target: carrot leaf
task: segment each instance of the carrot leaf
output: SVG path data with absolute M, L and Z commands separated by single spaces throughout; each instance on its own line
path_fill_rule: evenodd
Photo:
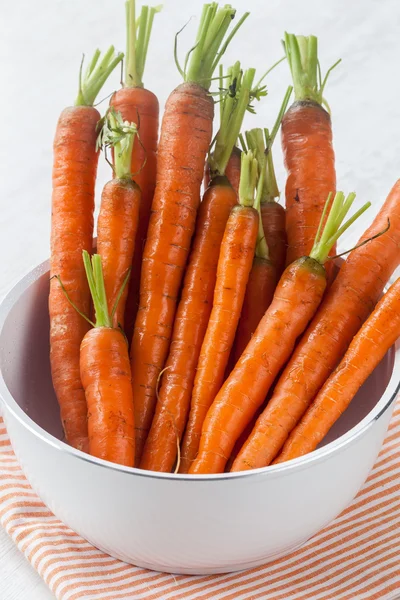
M 332 202 L 332 194 L 330 193 L 325 204 L 316 236 L 313 247 L 310 253 L 310 257 L 323 264 L 327 261 L 331 249 L 339 238 L 354 222 L 363 213 L 371 206 L 370 202 L 365 203 L 362 207 L 343 224 L 342 224 L 352 205 L 356 196 L 355 193 L 351 193 L 345 198 L 343 192 L 337 192 Z
M 320 65 L 318 57 L 318 41 L 316 35 L 305 36 L 290 34 L 285 32 L 283 43 L 292 76 L 295 95 L 295 99 L 299 101 L 306 100 L 310 100 L 326 107 L 330 113 L 329 107 L 323 95 L 329 74 L 341 61 L 341 58 L 328 70 L 323 80 L 322 79 Z
M 230 42 L 243 22 L 248 17 L 249 13 L 245 13 L 233 29 L 229 35 L 225 38 L 232 20 L 235 16 L 236 11 L 228 4 L 219 9 L 217 2 L 212 2 L 204 5 L 194 47 L 189 52 L 185 62 L 184 77 L 184 81 L 197 83 L 207 90 L 210 88 L 212 78 L 215 70 Z
M 151 33 L 155 15 L 163 9 L 161 5 L 153 7 L 146 6 L 142 6 L 139 18 L 136 20 L 135 0 L 127 0 L 125 4 L 126 10 L 126 35 L 127 41 L 124 87 L 144 87 L 143 82 L 143 77 Z
M 96 319 L 95 327 L 112 327 L 112 322 L 109 314 L 105 289 L 101 258 L 98 254 L 93 255 L 91 259 L 87 250 L 83 250 L 83 260 L 88 283 L 92 298 L 95 311 Z
M 131 160 L 134 141 L 135 137 L 138 133 L 136 124 L 132 122 L 124 121 L 121 114 L 110 108 L 105 117 L 97 140 L 97 148 L 110 147 L 114 147 L 114 163 L 113 168 L 115 177 L 119 179 L 132 179 L 131 166 Z
M 215 145 L 213 150 L 209 155 L 208 159 L 212 176 L 223 175 L 236 142 L 240 131 L 245 113 L 249 108 L 252 87 L 255 74 L 255 69 L 249 69 L 243 74 L 240 66 L 240 62 L 236 62 L 232 67 L 228 69 L 227 86 L 227 90 L 221 89 L 221 101 L 220 126 L 214 141 Z
M 107 52 L 104 54 L 103 58 L 99 63 L 100 55 L 100 50 L 96 50 L 89 64 L 84 76 L 82 78 L 83 58 L 81 64 L 79 78 L 79 89 L 77 98 L 75 102 L 75 106 L 93 106 L 94 103 L 100 91 L 111 73 L 117 65 L 123 58 L 123 53 L 119 53 L 115 54 L 114 46 L 110 46 Z

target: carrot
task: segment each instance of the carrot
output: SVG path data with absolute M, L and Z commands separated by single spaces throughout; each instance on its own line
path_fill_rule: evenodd
M 101 133 L 99 137 L 99 143 L 103 146 L 112 146 L 114 150 L 114 179 L 107 183 L 103 189 L 97 229 L 97 251 L 101 258 L 103 267 L 104 281 L 109 311 L 112 310 L 124 279 L 131 268 L 138 222 L 141 193 L 137 184 L 132 180 L 131 169 L 131 157 L 136 131 L 135 123 L 124 122 L 120 114 L 114 112 L 112 108 L 108 113 Z M 125 288 L 123 294 L 120 298 L 115 313 L 113 323 L 114 327 L 124 326 L 124 312 L 128 288 Z
M 201 348 L 192 394 L 189 419 L 185 434 L 181 458 L 181 472 L 187 472 L 196 456 L 202 427 L 205 416 L 223 382 L 224 376 L 239 320 L 256 244 L 258 228 L 258 213 L 253 207 L 255 186 L 257 179 L 257 162 L 252 152 L 242 154 L 242 165 L 239 192 L 240 204 L 232 209 L 225 230 L 219 255 L 212 311 Z
M 323 439 L 332 426 L 346 409 L 361 386 L 383 358 L 388 350 L 396 341 L 400 335 L 400 278 L 398 278 L 388 291 L 378 303 L 375 309 L 353 339 L 347 351 L 339 365 L 328 379 L 299 423 L 292 431 L 281 451 L 274 463 L 280 463 L 303 455 L 314 450 Z
M 109 75 L 122 58 L 122 54 L 115 55 L 112 46 L 100 61 L 100 50 L 95 52 L 84 77 L 80 76 L 79 92 L 75 105 L 64 110 L 59 119 L 54 141 L 53 183 L 52 202 L 50 271 L 51 277 L 49 300 L 50 326 L 50 360 L 53 384 L 60 407 L 62 423 L 67 443 L 79 449 L 85 449 L 87 445 L 87 407 L 79 373 L 79 346 L 87 330 L 87 324 L 70 305 L 54 277 L 58 275 L 70 290 L 73 301 L 83 313 L 89 313 L 90 297 L 81 257 L 82 249 L 92 250 L 93 231 L 94 191 L 98 159 L 96 147 L 96 127 L 101 115 L 92 105 Z
M 225 174 L 232 187 L 238 196 L 240 180 L 241 162 L 241 150 L 236 146 L 234 146 L 226 168 L 225 170 Z
M 143 256 L 140 289 L 140 303 L 135 324 L 131 350 L 132 377 L 135 402 L 136 438 L 136 464 L 139 464 L 145 442 L 155 410 L 157 381 L 168 354 L 178 296 L 188 256 L 200 198 L 200 187 L 204 171 L 205 158 L 211 141 L 214 106 L 208 91 L 215 67 L 230 40 L 247 15 L 242 18 L 222 45 L 225 36 L 235 12 L 229 5 L 219 10 L 216 2 L 204 6 L 195 47 L 190 53 L 187 70 L 180 69 L 185 82 L 174 90 L 167 101 L 161 129 L 158 157 L 157 180 L 147 238 Z
M 336 183 L 335 164 L 332 143 L 332 132 L 330 115 L 322 106 L 325 102 L 323 95 L 329 73 L 340 61 L 331 67 L 321 82 L 317 46 L 317 39 L 314 35 L 308 37 L 285 34 L 285 49 L 293 80 L 295 100 L 282 120 L 282 145 L 285 164 L 288 175 L 286 185 L 286 227 L 288 243 L 286 265 L 300 257 L 308 255 L 312 246 L 324 206 L 324 201 L 328 193 L 335 191 Z M 335 254 L 334 246 L 331 254 Z
M 91 261 L 88 252 L 84 250 L 83 255 L 84 266 L 95 310 L 96 321 L 83 338 L 80 350 L 80 373 L 88 408 L 89 453 L 96 457 L 126 466 L 134 466 L 134 415 L 130 365 L 127 341 L 122 331 L 112 326 L 113 316 L 128 279 L 129 273 L 123 282 L 112 311 L 109 310 L 104 281 L 101 257 L 94 254 Z
M 238 196 L 240 177 L 241 155 L 241 150 L 236 146 L 234 146 L 227 165 L 225 171 L 225 175 L 232 187 Z M 205 190 L 209 186 L 211 181 L 210 166 L 207 161 L 204 178 L 204 184 Z
M 122 88 L 114 93 L 110 101 L 111 107 L 121 114 L 124 121 L 137 123 L 139 135 L 135 137 L 131 160 L 131 174 L 141 190 L 141 198 L 138 225 L 132 264 L 132 276 L 129 282 L 128 297 L 126 301 L 124 327 L 129 343 L 132 337 L 135 320 L 139 302 L 139 289 L 143 250 L 148 227 L 156 180 L 158 134 L 159 120 L 159 103 L 155 94 L 144 87 L 143 78 L 148 49 L 155 15 L 160 11 L 161 7 L 142 6 L 140 14 L 136 22 L 135 0 L 127 0 L 125 4 L 126 8 L 126 50 L 125 73 Z M 122 303 L 118 308 L 118 312 L 122 312 Z
M 260 210 L 261 206 L 260 202 L 265 173 L 261 172 L 259 175 L 261 179 L 260 192 L 257 196 L 254 206 L 259 212 L 259 227 L 256 246 L 255 255 L 247 284 L 243 305 L 234 343 L 233 352 L 233 365 L 237 362 L 247 345 L 255 331 L 265 312 L 271 303 L 277 283 L 277 276 L 275 267 L 270 259 L 268 246 L 265 239 L 263 224 L 260 215 Z
M 373 309 L 388 279 L 400 262 L 400 180 L 395 184 L 382 208 L 371 226 L 360 239 L 359 243 L 363 245 L 353 250 L 342 266 L 320 309 L 309 326 L 284 370 L 276 386 L 272 397 L 250 438 L 242 450 L 242 456 L 247 458 L 246 466 L 243 459 L 237 468 L 254 468 L 268 465 L 278 454 L 289 434 L 296 425 L 346 351 L 352 339 Z M 382 234 L 389 218 L 390 226 L 389 230 Z M 260 439 L 262 447 L 257 446 Z
M 225 93 L 221 98 L 221 124 L 215 140 L 215 147 L 208 158 L 212 168 L 213 178 L 200 206 L 194 239 L 175 320 L 169 355 L 167 360 L 155 414 L 145 446 L 140 467 L 144 469 L 169 472 L 173 468 L 177 453 L 177 446 L 181 439 L 186 422 L 197 364 L 211 311 L 216 278 L 219 252 L 226 224 L 231 210 L 237 203 L 237 196 L 224 174 L 230 159 L 232 148 L 238 135 L 246 110 L 249 105 L 255 70 L 250 68 L 243 76 L 238 61 L 228 72 L 228 91 L 235 81 L 235 93 Z M 184 443 L 181 465 L 184 469 L 186 457 Z
M 318 307 L 326 287 L 326 273 L 323 265 L 326 261 L 332 245 L 337 239 L 368 206 L 367 204 L 344 224 L 340 226 L 356 196 L 351 193 L 345 201 L 343 193 L 337 193 L 333 202 L 323 232 L 322 225 L 330 200 L 329 195 L 321 221 L 314 245 L 309 257 L 302 257 L 286 269 L 277 287 L 272 303 L 266 312 L 244 352 L 215 399 L 208 413 L 203 425 L 198 455 L 190 470 L 193 474 L 222 472 L 238 438 L 265 399 L 270 387 L 279 371 L 291 354 L 298 336 L 302 333 Z M 236 468 L 241 452 L 233 463 L 232 471 Z

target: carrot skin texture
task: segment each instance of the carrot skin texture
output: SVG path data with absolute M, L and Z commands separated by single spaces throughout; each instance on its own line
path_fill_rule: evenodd
M 216 397 L 204 421 L 198 455 L 189 472 L 194 474 L 219 473 L 223 471 L 237 440 L 265 399 L 269 389 L 280 369 L 292 352 L 298 336 L 302 333 L 315 312 L 322 298 L 326 285 L 325 269 L 313 259 L 303 257 L 291 265 L 286 269 L 277 287 L 273 300 L 241 357 Z
M 90 304 L 90 295 L 82 259 L 82 249 L 91 251 L 93 238 L 94 193 L 98 159 L 96 148 L 96 127 L 101 115 L 94 107 L 79 106 L 65 109 L 59 118 L 54 142 L 53 185 L 52 201 L 50 277 L 59 276 L 71 299 L 83 314 L 89 314 Z M 88 446 L 87 413 L 86 399 L 80 378 L 79 363 L 79 350 L 81 342 L 88 329 L 88 325 L 69 303 L 58 281 L 51 278 L 49 301 L 50 325 L 50 359 L 53 384 L 60 407 L 62 422 L 67 443 L 86 452 Z
M 237 464 L 237 470 L 267 466 L 278 454 L 289 434 L 296 425 L 346 351 L 352 339 L 373 309 L 380 296 L 387 281 L 400 262 L 400 179 L 392 189 L 386 201 L 370 227 L 363 235 L 359 241 L 366 240 L 385 229 L 389 218 L 391 225 L 389 231 L 352 252 L 342 266 L 334 282 L 328 292 L 319 310 L 303 336 L 280 378 L 275 388 L 274 393 L 251 436 L 242 450 L 243 461 Z M 263 444 L 264 432 L 268 429 L 268 444 Z
M 234 349 L 234 363 L 236 363 L 245 349 L 266 311 L 272 302 L 277 282 L 275 267 L 269 259 L 261 258 L 256 256 L 253 261 L 253 265 L 249 276 L 240 319 L 236 335 Z
M 270 259 L 276 270 L 276 276 L 278 281 L 285 268 L 287 246 L 286 223 L 286 217 L 285 208 L 281 205 L 275 202 L 266 202 L 261 204 L 261 215 L 265 237 L 268 248 Z
M 223 382 L 225 371 L 236 333 L 244 298 L 247 283 L 253 260 L 258 230 L 258 213 L 253 208 L 238 206 L 232 209 L 226 227 L 220 251 L 212 310 L 200 354 L 194 384 L 189 417 L 184 439 L 181 457 L 182 471 L 190 467 L 197 454 L 203 423 L 209 408 L 213 402 Z
M 286 264 L 290 264 L 299 257 L 308 256 L 312 248 L 325 202 L 330 192 L 334 195 L 336 191 L 335 159 L 332 143 L 332 132 L 330 115 L 318 103 L 311 101 L 298 101 L 293 103 L 283 118 L 281 127 L 282 145 L 285 165 L 288 174 L 285 191 L 286 199 L 286 227 L 288 246 L 287 251 Z M 335 245 L 331 252 L 332 256 L 336 254 Z M 327 272 L 329 273 L 330 263 L 327 263 Z
M 146 243 L 143 256 L 140 290 L 140 303 L 135 324 L 131 350 L 133 388 L 135 403 L 136 438 L 136 464 L 139 464 L 144 445 L 155 410 L 157 380 L 167 358 L 178 296 L 186 265 L 200 199 L 200 189 L 206 157 L 211 140 L 214 108 L 212 99 L 205 90 L 196 84 L 184 83 L 174 90 L 167 101 L 161 131 L 158 156 L 157 181 Z
M 121 179 L 113 179 L 105 185 L 102 195 L 97 231 L 97 252 L 102 257 L 103 274 L 109 313 L 111 313 L 128 271 L 131 268 L 137 230 L 141 197 L 140 190 L 136 183 L 131 180 Z M 117 328 L 119 324 L 124 327 L 124 316 L 128 287 L 126 286 L 118 303 L 113 320 L 113 326 Z
M 125 338 L 120 330 L 106 327 L 95 327 L 86 334 L 81 345 L 80 366 L 82 383 L 85 390 L 88 409 L 89 450 L 91 455 L 119 464 L 132 467 L 134 463 L 134 416 L 130 366 L 128 348 Z
M 232 152 L 225 170 L 225 175 L 237 195 L 238 195 L 240 179 L 241 163 L 241 150 L 235 146 Z M 210 170 L 208 162 L 206 165 L 204 177 L 204 186 L 206 190 L 211 183 Z
M 373 312 L 353 339 L 344 357 L 336 369 L 328 379 L 298 425 L 294 428 L 274 463 L 280 463 L 303 455 L 314 450 L 322 440 L 336 421 L 346 409 L 363 383 L 383 358 L 388 350 L 396 341 L 400 335 L 400 279 L 398 279 L 379 302 Z
M 237 202 L 236 194 L 225 177 L 216 177 L 205 193 L 199 209 L 196 230 L 186 272 L 180 301 L 177 310 L 168 358 L 163 376 L 155 413 L 140 464 L 141 468 L 155 471 L 170 472 L 176 459 L 177 449 L 177 438 L 181 439 L 186 422 L 198 359 L 211 311 L 216 278 L 219 252 L 226 224 L 231 210 Z
M 159 115 L 159 103 L 157 97 L 150 91 L 144 88 L 133 88 L 128 87 L 118 90 L 112 97 L 110 103 L 116 111 L 120 112 L 124 120 L 136 123 L 138 127 L 138 135 L 140 139 L 135 138 L 132 154 L 131 169 L 132 177 L 141 189 L 141 199 L 138 225 L 132 264 L 132 273 L 129 283 L 125 314 L 125 330 L 128 340 L 132 338 L 134 325 L 139 302 L 139 289 L 143 250 L 145 244 L 156 182 Z

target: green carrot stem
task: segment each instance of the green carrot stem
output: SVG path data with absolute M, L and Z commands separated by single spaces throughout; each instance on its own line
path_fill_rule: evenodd
M 263 193 L 265 175 L 265 171 L 263 168 L 258 178 L 256 193 L 256 196 L 253 204 L 253 208 L 257 210 L 259 214 L 259 223 L 258 234 L 256 244 L 255 256 L 265 259 L 269 259 L 269 251 L 265 236 L 261 214 L 261 200 Z
M 118 293 L 112 309 L 110 317 L 111 321 L 115 320 L 114 319 L 115 313 L 122 296 L 131 274 L 131 268 L 129 268 Z
M 258 163 L 253 152 L 250 150 L 247 153 L 242 151 L 241 160 L 241 168 L 239 190 L 239 203 L 243 206 L 252 207 L 255 199 L 254 197 L 258 176 Z
M 108 50 L 104 55 L 103 59 L 99 61 L 101 52 L 97 49 L 94 54 L 83 77 L 82 74 L 83 61 L 82 60 L 80 71 L 78 96 L 75 102 L 75 106 L 93 106 L 94 103 L 101 89 L 111 73 L 117 65 L 123 58 L 123 53 L 115 54 L 114 46 L 110 46 Z
M 233 37 L 241 25 L 247 17 L 249 13 L 245 13 L 238 23 L 224 41 L 225 36 L 227 33 L 231 22 L 236 12 L 229 3 L 222 8 L 218 8 L 218 2 L 213 2 L 204 5 L 197 34 L 195 45 L 189 52 L 186 58 L 184 71 L 178 67 L 183 76 L 185 81 L 197 83 L 207 90 L 209 89 L 213 74 L 221 58 Z
M 310 100 L 322 105 L 329 107 L 323 95 L 329 74 L 339 64 L 340 60 L 335 63 L 328 71 L 324 79 L 321 78 L 320 67 L 318 57 L 318 38 L 312 35 L 308 36 L 297 36 L 293 34 L 285 33 L 284 40 L 284 47 L 291 72 L 294 86 L 295 99 L 299 101 L 306 100 Z
M 114 177 L 118 179 L 132 179 L 131 166 L 131 161 L 133 148 L 135 137 L 138 133 L 136 124 L 132 122 L 123 121 L 122 114 L 111 108 L 107 113 L 104 119 L 102 128 L 98 137 L 97 147 L 114 147 L 114 163 L 113 167 L 114 173 Z
M 142 6 L 140 16 L 136 20 L 136 15 L 135 0 L 127 0 L 125 4 L 126 8 L 126 57 L 124 87 L 144 87 L 143 78 L 149 43 L 155 14 L 161 11 L 161 6 L 152 7 L 146 6 Z
M 363 213 L 371 206 L 371 202 L 366 203 L 342 225 L 342 223 L 353 203 L 356 195 L 352 193 L 345 198 L 343 192 L 337 192 L 331 204 L 331 198 L 332 194 L 329 194 L 326 202 L 324 208 L 313 247 L 310 253 L 310 257 L 323 264 L 325 263 L 333 246 L 339 238 L 354 222 Z M 324 226 L 323 224 L 329 207 L 329 213 Z
M 96 325 L 81 311 L 80 310 L 72 300 L 69 295 L 59 275 L 54 275 L 50 280 L 54 278 L 56 278 L 57 279 L 64 294 L 66 298 L 69 303 L 79 315 L 93 327 Z
M 255 74 L 255 69 L 249 69 L 242 75 L 239 61 L 228 70 L 228 91 L 224 96 L 222 101 L 221 118 L 220 127 L 215 139 L 215 147 L 209 158 L 212 175 L 223 175 L 236 142 L 240 131 L 245 113 L 249 105 L 251 90 Z
M 112 327 L 112 322 L 109 314 L 104 284 L 104 281 L 101 258 L 99 254 L 94 254 L 91 259 L 89 253 L 84 249 L 82 253 L 84 266 L 94 306 L 96 318 L 95 327 Z
M 271 72 L 280 64 L 285 60 L 286 60 L 286 56 L 283 56 L 283 57 L 273 64 L 262 76 L 258 82 L 256 86 L 256 88 L 260 88 L 263 81 L 267 76 L 270 72 Z

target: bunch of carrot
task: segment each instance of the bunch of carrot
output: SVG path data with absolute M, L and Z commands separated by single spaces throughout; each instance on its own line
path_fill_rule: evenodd
M 143 6 L 137 18 L 135 0 L 126 0 L 127 46 L 123 87 L 114 93 L 103 119 L 93 105 L 108 76 L 123 58 L 112 46 L 102 59 L 97 50 L 84 75 L 81 70 L 76 104 L 61 113 L 54 144 L 50 296 L 50 361 L 66 442 L 101 459 L 147 470 L 196 474 L 246 470 L 288 460 L 314 450 L 400 333 L 400 286 L 398 280 L 380 301 L 384 287 L 400 261 L 400 181 L 396 183 L 372 225 L 351 249 L 339 270 L 334 268 L 337 240 L 368 207 L 369 202 L 348 218 L 356 194 L 337 193 L 330 110 L 324 96 L 328 75 L 321 77 L 316 38 L 284 34 L 284 46 L 286 59 L 292 79 L 273 127 L 242 131 L 243 118 L 268 94 L 263 75 L 257 82 L 254 69 L 236 63 L 224 72 L 220 60 L 249 13 L 234 22 L 235 8 L 213 2 L 204 5 L 195 41 L 181 67 L 175 45 L 175 61 L 183 81 L 169 96 L 158 132 L 158 98 L 142 84 L 153 19 L 160 9 Z M 112 160 L 112 179 L 103 188 L 97 225 L 97 243 L 93 237 L 94 189 L 99 151 Z M 287 173 L 285 209 L 280 203 L 272 153 L 279 128 Z M 218 126 L 213 136 L 214 106 L 219 108 Z M 294 103 L 287 107 L 294 89 Z

